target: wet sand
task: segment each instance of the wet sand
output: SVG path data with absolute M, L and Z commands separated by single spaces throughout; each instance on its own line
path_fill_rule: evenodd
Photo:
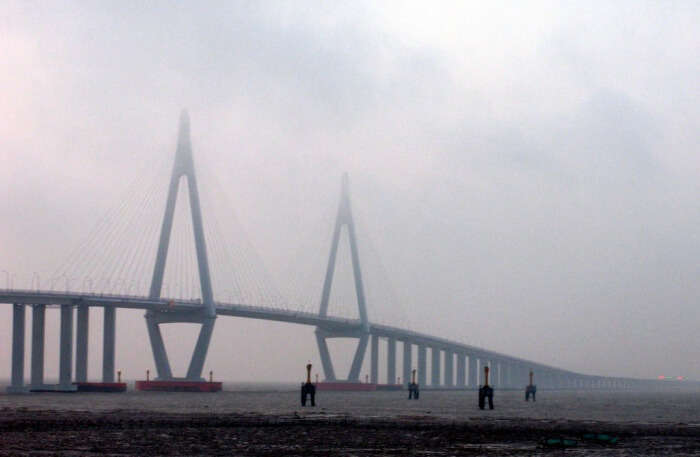
M 377 392 L 367 393 L 319 392 L 316 408 L 300 408 L 297 391 L 239 392 L 195 394 L 129 392 L 125 394 L 43 394 L 0 397 L 0 455 L 244 455 L 259 456 L 302 455 L 306 456 L 333 455 L 351 456 L 394 455 L 700 455 L 700 395 L 697 391 L 644 393 L 618 392 L 539 392 L 537 403 L 524 403 L 521 392 L 496 392 L 496 409 L 482 411 L 477 408 L 475 392 L 423 392 L 420 401 L 407 401 L 404 392 Z M 564 450 L 551 450 L 541 445 L 542 439 L 564 437 L 578 440 L 578 446 Z M 613 446 L 580 440 L 585 433 L 605 433 L 619 437 L 619 443 Z

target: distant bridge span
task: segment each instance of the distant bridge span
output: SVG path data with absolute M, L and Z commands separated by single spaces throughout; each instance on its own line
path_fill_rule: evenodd
M 418 346 L 419 367 L 423 365 L 422 385 L 433 387 L 476 388 L 480 379 L 478 367 L 488 364 L 497 372 L 501 369 L 499 384 L 504 388 L 519 388 L 530 369 L 536 371 L 541 387 L 558 388 L 601 388 L 628 387 L 644 381 L 626 378 L 617 378 L 586 375 L 426 334 L 387 325 L 369 323 L 369 334 L 373 341 L 371 375 L 374 381 L 378 381 L 378 364 L 375 345 L 379 339 L 386 340 L 390 352 L 396 353 L 395 342 L 404 343 L 404 360 L 410 360 L 411 346 Z M 17 290 L 0 290 L 0 303 L 15 303 L 15 314 L 24 312 L 24 305 L 31 305 L 35 312 L 43 312 L 46 306 L 57 305 L 63 309 L 97 307 L 113 310 L 117 308 L 146 310 L 165 314 L 162 322 L 168 322 L 167 314 L 177 315 L 175 322 L 183 322 L 183 316 L 192 313 L 196 322 L 201 305 L 201 300 L 186 300 L 162 298 L 154 299 L 138 296 L 99 294 L 79 294 L 67 292 Z M 339 336 L 355 337 L 364 330 L 361 320 L 330 316 L 321 316 L 316 313 L 221 302 L 215 302 L 216 315 L 273 321 L 312 326 Z M 457 375 L 455 380 L 450 373 L 449 363 L 445 362 L 442 383 L 439 379 L 444 359 L 439 357 L 440 351 L 448 357 L 456 357 Z M 425 356 L 429 347 L 433 355 L 433 378 L 428 385 L 425 370 Z M 87 348 L 78 348 L 76 366 L 87 365 L 87 360 L 80 361 L 80 353 L 87 355 Z M 410 362 L 403 367 L 403 379 L 408 380 L 412 366 Z M 395 363 L 391 359 L 387 361 L 387 374 L 395 373 Z M 104 347 L 106 353 L 112 352 L 112 364 L 114 347 Z M 62 343 L 61 351 L 71 346 Z M 469 364 L 468 377 L 465 371 L 467 360 Z M 114 367 L 107 366 L 106 370 L 113 373 Z M 68 374 L 69 368 L 63 367 L 62 371 Z M 104 376 L 109 382 L 111 376 Z M 34 357 L 38 352 L 32 351 Z
M 379 340 L 387 344 L 386 383 L 407 385 L 413 365 L 412 350 L 416 346 L 418 382 L 421 386 L 437 388 L 475 388 L 479 385 L 483 366 L 490 366 L 492 383 L 501 388 L 522 388 L 528 381 L 528 372 L 534 369 L 540 388 L 623 388 L 649 381 L 585 375 L 434 336 L 369 321 L 361 266 L 350 202 L 348 179 L 343 175 L 341 195 L 318 313 L 286 310 L 246 304 L 215 302 L 211 281 L 197 182 L 191 148 L 188 115 L 182 112 L 178 141 L 149 294 L 145 296 L 94 294 L 32 290 L 0 290 L 0 303 L 13 304 L 12 380 L 9 391 L 24 392 L 25 310 L 28 304 L 32 307 L 30 386 L 35 389 L 44 387 L 44 332 L 46 306 L 57 305 L 61 308 L 60 337 L 59 386 L 69 387 L 73 381 L 87 382 L 89 308 L 102 307 L 104 312 L 102 382 L 113 382 L 116 328 L 116 309 L 121 308 L 145 310 L 148 334 L 159 379 L 166 380 L 179 379 L 173 377 L 159 324 L 183 322 L 202 324 L 185 379 L 199 382 L 217 316 L 232 316 L 314 326 L 325 379 L 331 382 L 338 381 L 327 344 L 327 338 L 356 338 L 358 342 L 349 373 L 343 381 L 358 382 L 367 347 L 370 346 L 370 374 L 372 384 L 379 381 Z M 183 176 L 187 178 L 192 224 L 202 300 L 167 299 L 161 295 L 174 213 L 180 182 Z M 343 228 L 347 229 L 358 309 L 358 319 L 341 318 L 328 315 L 329 298 L 334 275 L 340 233 Z M 402 343 L 403 359 L 400 381 L 396 371 L 397 343 Z M 75 333 L 75 373 L 73 373 L 73 310 L 77 308 L 77 329 Z M 431 357 L 431 372 L 428 384 L 427 359 L 429 349 Z

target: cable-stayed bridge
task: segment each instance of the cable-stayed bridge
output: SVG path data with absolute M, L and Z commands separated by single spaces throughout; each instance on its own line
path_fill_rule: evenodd
M 480 384 L 482 367 L 490 366 L 493 385 L 504 388 L 519 388 L 527 383 L 529 370 L 535 370 L 540 388 L 626 388 L 645 382 L 633 379 L 585 375 L 436 336 L 370 320 L 357 231 L 352 212 L 347 174 L 342 179 L 340 202 L 335 219 L 318 310 L 286 309 L 279 305 L 285 302 L 280 294 L 259 285 L 261 273 L 253 268 L 243 268 L 236 272 L 218 271 L 226 259 L 233 256 L 217 237 L 212 236 L 205 225 L 192 152 L 188 115 L 182 112 L 177 147 L 155 251 L 155 261 L 149 265 L 140 248 L 138 255 L 128 256 L 110 266 L 110 272 L 84 284 L 71 287 L 65 272 L 58 276 L 66 279 L 65 291 L 57 291 L 54 284 L 44 290 L 38 281 L 28 290 L 9 288 L 0 291 L 0 302 L 13 305 L 12 368 L 10 391 L 19 392 L 44 387 L 45 315 L 47 306 L 60 306 L 59 387 L 87 381 L 89 315 L 92 308 L 103 308 L 103 351 L 102 382 L 113 382 L 115 377 L 116 312 L 118 308 L 143 309 L 158 380 L 203 381 L 202 372 L 216 320 L 221 315 L 292 323 L 313 326 L 326 382 L 357 382 L 369 346 L 371 383 L 377 384 L 379 379 L 379 344 L 386 344 L 385 374 L 389 384 L 407 384 L 415 367 L 420 386 L 438 388 L 475 388 Z M 173 323 L 195 323 L 201 326 L 185 378 L 175 378 L 159 326 Z M 356 315 L 349 317 L 332 315 L 329 311 L 339 257 L 344 256 L 353 279 L 349 293 L 356 305 Z M 98 224 L 84 247 L 101 246 L 106 256 L 119 256 L 121 249 L 116 239 L 134 229 L 127 218 L 117 213 L 118 224 Z M 354 338 L 357 343 L 348 374 L 337 374 L 327 343 L 330 338 Z M 147 290 L 139 290 L 139 284 L 110 282 L 112 277 L 133 270 L 141 272 L 150 270 L 150 283 Z M 32 309 L 30 381 L 25 385 L 25 325 L 27 305 Z M 243 291 L 244 275 L 265 298 L 248 300 Z M 215 288 L 221 284 L 231 284 L 239 300 L 222 298 Z M 98 257 L 78 260 L 69 259 L 66 265 L 103 265 Z M 93 292 L 95 283 L 100 280 L 120 292 Z M 179 231 L 174 227 L 178 212 L 185 215 L 185 228 Z M 189 215 L 177 203 L 186 193 L 189 203 Z M 107 243 L 93 241 L 107 230 L 112 238 Z M 193 283 L 187 266 L 195 264 L 197 283 Z M 130 209 L 130 199 L 120 203 L 120 211 Z M 194 246 L 194 250 L 177 249 L 185 241 Z M 157 200 L 158 192 L 149 192 L 145 201 Z M 417 350 L 417 366 L 413 366 L 413 349 Z M 216 214 L 207 215 L 216 227 Z M 144 207 L 140 206 L 134 217 L 139 218 Z M 77 313 L 75 332 L 73 328 L 75 309 Z M 166 277 L 171 279 L 172 289 L 167 286 Z M 429 352 L 431 371 L 427 371 Z M 173 293 L 178 284 L 181 293 Z M 341 243 L 344 234 L 348 245 Z

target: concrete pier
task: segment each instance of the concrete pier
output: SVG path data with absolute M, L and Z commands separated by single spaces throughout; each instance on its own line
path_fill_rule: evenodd
M 441 384 L 441 359 L 440 355 L 441 349 L 434 347 L 431 350 L 431 386 L 435 387 L 439 387 Z
M 425 345 L 419 345 L 418 348 L 418 383 L 420 387 L 425 387 L 427 382 L 427 349 Z
M 62 387 L 68 387 L 72 385 L 72 356 L 73 346 L 72 342 L 73 332 L 73 305 L 61 305 L 60 326 L 60 349 L 59 372 L 59 385 Z
M 456 353 L 457 361 L 457 365 L 456 386 L 459 388 L 464 388 L 466 385 L 465 354 L 461 353 Z
M 454 386 L 454 353 L 449 350 L 444 350 L 444 364 L 445 368 L 444 375 L 444 385 L 449 388 Z
M 46 305 L 33 305 L 32 310 L 32 335 L 31 358 L 31 379 L 30 383 L 32 388 L 40 388 L 44 383 L 44 363 L 45 341 L 45 317 Z
M 512 380 L 512 373 L 513 365 L 510 363 L 506 363 L 503 367 L 502 375 L 504 380 L 503 383 L 504 387 L 509 388 L 513 388 L 514 386 Z
M 403 354 L 403 370 L 402 385 L 407 387 L 411 380 L 410 378 L 411 376 L 412 354 L 412 344 L 408 341 L 404 341 L 403 344 L 404 353 Z
M 389 338 L 387 341 L 387 384 L 395 384 L 397 379 L 396 378 L 396 340 L 393 338 Z
M 105 307 L 103 311 L 104 312 L 103 333 L 103 360 L 102 381 L 106 383 L 114 382 L 115 362 L 115 348 L 116 326 L 116 309 L 112 307 Z
M 375 335 L 371 335 L 371 350 L 370 348 L 371 356 L 370 378 L 371 384 L 377 384 L 379 376 L 378 375 L 378 359 L 379 357 L 378 352 L 379 338 Z
M 88 343 L 89 321 L 89 306 L 85 305 L 79 305 L 77 313 L 76 351 L 75 382 L 87 382 L 88 357 Z
M 24 391 L 24 363 L 25 341 L 25 305 L 21 304 L 13 304 L 13 310 L 12 353 L 11 384 L 7 389 L 8 392 L 17 393 Z
M 477 365 L 477 358 L 473 355 L 470 354 L 468 362 L 468 388 L 475 388 L 478 386 Z

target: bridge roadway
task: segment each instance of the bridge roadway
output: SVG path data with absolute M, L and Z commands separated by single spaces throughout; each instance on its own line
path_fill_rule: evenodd
M 480 382 L 479 369 L 488 363 L 493 373 L 492 383 L 503 387 L 520 388 L 527 382 L 527 371 L 532 370 L 537 374 L 540 386 L 547 388 L 594 388 L 631 387 L 644 381 L 626 378 L 615 378 L 586 375 L 426 334 L 387 325 L 370 323 L 368 332 L 372 339 L 371 369 L 373 382 L 378 382 L 378 342 L 380 338 L 386 339 L 388 344 L 387 379 L 395 379 L 396 341 L 403 342 L 404 384 L 408 378 L 412 364 L 412 346 L 417 345 L 419 381 L 422 385 L 435 388 L 440 387 L 475 388 Z M 156 311 L 166 319 L 169 312 L 178 313 L 177 321 L 182 323 L 182 315 L 192 311 L 194 315 L 203 309 L 200 301 L 162 298 L 153 300 L 142 296 L 92 294 L 69 292 L 19 290 L 0 290 L 0 303 L 19 305 L 59 305 L 63 308 L 77 308 L 102 307 L 106 310 L 120 308 Z M 243 304 L 216 302 L 217 315 L 267 320 L 313 326 L 338 336 L 356 337 L 365 332 L 361 320 L 321 315 L 315 313 Z M 86 366 L 81 368 L 81 358 L 86 359 L 87 347 L 81 348 L 80 312 L 79 311 L 76 380 L 83 380 L 86 376 Z M 20 373 L 14 373 L 15 365 L 23 356 L 24 342 L 17 352 L 13 343 L 13 380 L 21 384 Z M 432 382 L 427 384 L 426 356 L 428 347 L 432 354 Z M 66 361 L 60 377 L 70 384 L 70 371 L 71 357 L 66 353 Z M 43 368 L 34 367 L 34 359 L 32 369 L 40 371 L 38 380 L 34 380 L 33 384 L 43 384 Z M 115 369 L 111 366 L 105 368 L 104 379 L 109 380 L 112 376 L 108 371 Z M 43 364 L 43 327 L 41 333 L 41 360 L 36 362 Z M 469 361 L 469 377 L 465 377 L 466 357 Z M 453 372 L 455 356 L 457 361 L 456 384 Z M 72 337 L 72 327 L 66 330 L 62 322 L 62 332 L 67 331 Z M 15 326 L 15 332 L 20 332 L 23 341 L 25 332 Z M 24 307 L 20 325 L 24 325 Z M 109 323 L 105 316 L 105 327 Z M 112 364 L 114 358 L 112 346 Z

